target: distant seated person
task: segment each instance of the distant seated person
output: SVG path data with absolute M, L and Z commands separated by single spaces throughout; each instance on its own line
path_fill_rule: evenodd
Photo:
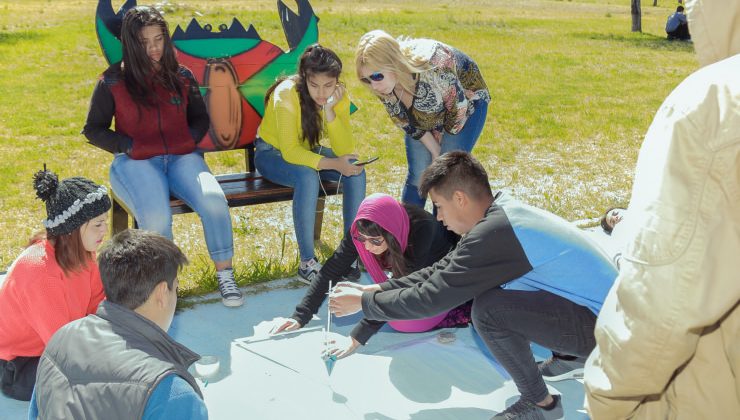
M 621 222 L 627 211 L 625 208 L 617 207 L 611 207 L 606 210 L 603 216 L 601 217 L 600 222 L 602 228 L 607 234 L 611 234 L 615 226 L 620 222 Z
M 177 301 L 178 272 L 187 262 L 186 257 L 172 241 L 157 233 L 140 230 L 126 230 L 114 236 L 99 253 L 98 264 L 107 299 L 101 303 L 96 313 L 66 325 L 51 338 L 38 364 L 37 383 L 29 410 L 29 419 L 207 419 L 208 415 L 200 389 L 187 368 L 200 357 L 170 337 L 167 333 L 173 318 Z
M 678 6 L 675 13 L 669 16 L 667 20 L 665 29 L 669 40 L 675 39 L 684 40 L 690 40 L 691 38 L 689 31 L 687 18 L 684 12 L 684 6 Z
M 47 217 L 44 221 L 45 230 L 35 235 L 28 246 L 12 264 L 0 289 L 0 380 L 3 394 L 11 398 L 26 401 L 30 400 L 34 386 L 39 358 L 52 335 L 65 324 L 95 312 L 98 305 L 105 297 L 94 254 L 107 232 L 107 212 L 112 205 L 106 188 L 82 177 L 69 178 L 59 182 L 56 173 L 44 170 L 35 173 L 34 182 L 37 197 L 45 202 Z

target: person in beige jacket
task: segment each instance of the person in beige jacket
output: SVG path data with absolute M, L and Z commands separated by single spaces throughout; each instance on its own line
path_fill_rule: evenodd
M 740 419 L 740 205 L 740 2 L 717 0 L 686 1 L 689 22 L 701 68 L 680 84 L 668 97 L 658 111 L 647 133 L 639 155 L 629 209 L 630 215 L 619 228 L 627 240 L 619 275 L 598 317 L 595 333 L 597 345 L 587 361 L 585 377 L 587 407 L 593 419 Z

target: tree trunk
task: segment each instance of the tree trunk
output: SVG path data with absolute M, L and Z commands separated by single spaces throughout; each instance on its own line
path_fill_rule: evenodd
M 631 4 L 632 26 L 632 32 L 642 32 L 641 27 L 641 7 L 640 0 L 631 0 Z
M 657 7 L 658 3 L 658 0 L 654 0 L 653 3 L 653 7 Z

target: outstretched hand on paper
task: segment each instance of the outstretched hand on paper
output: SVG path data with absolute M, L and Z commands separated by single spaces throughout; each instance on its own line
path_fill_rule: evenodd
M 277 334 L 283 332 L 287 332 L 296 330 L 302 327 L 299 322 L 294 319 L 281 317 L 277 317 L 270 321 L 269 334 L 272 335 Z
M 338 359 L 340 359 L 348 356 L 355 352 L 361 345 L 359 342 L 352 337 L 347 337 L 341 336 L 331 340 L 326 343 L 327 347 L 326 352 L 325 352 L 327 356 L 334 356 Z

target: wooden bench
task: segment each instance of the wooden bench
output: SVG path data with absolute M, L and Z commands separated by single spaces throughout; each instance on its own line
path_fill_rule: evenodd
M 248 172 L 216 175 L 216 178 L 224 191 L 229 207 L 235 207 L 293 200 L 293 189 L 288 187 L 273 183 L 261 176 L 254 167 L 254 144 L 250 142 L 245 149 L 245 156 Z M 326 195 L 342 194 L 341 184 L 331 181 L 322 181 L 323 188 L 320 188 L 316 211 L 314 233 L 314 240 L 319 241 L 323 222 L 323 214 Z M 133 217 L 131 211 L 127 209 L 123 203 L 111 190 L 112 202 L 112 228 L 113 234 L 129 228 L 129 218 L 132 218 L 132 227 L 137 227 L 136 221 Z M 175 197 L 170 197 L 170 205 L 173 215 L 190 213 L 194 211 L 181 200 Z

